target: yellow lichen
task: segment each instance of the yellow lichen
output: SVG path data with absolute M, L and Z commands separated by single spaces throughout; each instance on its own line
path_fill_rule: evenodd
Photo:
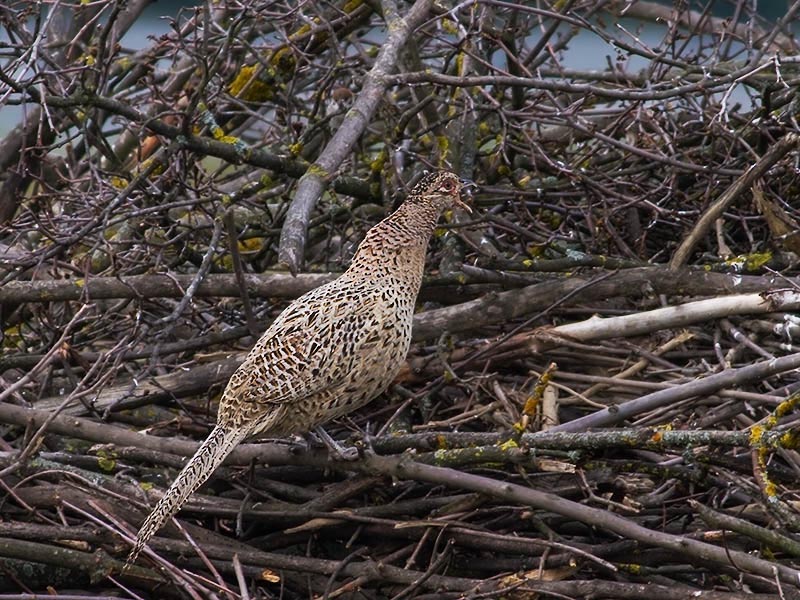
M 239 71 L 237 75 L 229 85 L 228 90 L 231 95 L 238 97 L 246 86 L 247 86 L 254 77 L 256 72 L 256 68 L 255 64 L 250 66 L 243 66 Z
M 463 75 L 464 69 L 465 52 L 459 52 L 456 57 L 456 71 L 459 75 Z
M 745 264 L 746 271 L 754 271 L 758 270 L 769 262 L 772 258 L 772 252 L 764 252 L 762 253 L 753 253 L 748 255 Z
M 449 154 L 450 146 L 448 137 L 444 135 L 439 135 L 441 136 L 437 136 L 437 142 L 439 149 L 439 156 L 440 160 L 444 165 L 447 161 L 447 158 Z
M 109 176 L 109 182 L 114 188 L 119 189 L 124 189 L 128 186 L 128 181 L 122 177 L 116 176 Z
M 441 23 L 442 29 L 447 33 L 453 35 L 458 35 L 458 28 L 455 22 L 448 18 L 442 18 Z
M 151 175 L 159 175 L 163 173 L 164 169 L 164 165 L 159 162 L 157 163 L 155 158 L 149 158 L 140 163 L 139 168 L 139 172 L 149 171 Z
M 237 75 L 228 86 L 228 92 L 233 96 L 249 102 L 262 102 L 271 99 L 274 95 L 272 88 L 269 84 L 262 81 L 258 78 L 258 65 L 241 66 Z
M 265 238 L 257 237 L 247 239 L 243 240 L 240 240 L 237 245 L 240 252 L 244 253 L 248 253 L 260 251 L 263 247 Z
M 388 159 L 388 154 L 385 149 L 382 149 L 375 158 L 375 159 L 370 162 L 369 167 L 372 173 L 380 173 L 382 170 Z
M 762 437 L 764 433 L 764 428 L 759 425 L 755 425 L 750 429 L 749 436 L 749 442 L 751 446 L 757 446 L 761 441 Z
M 731 258 L 725 261 L 725 264 L 739 271 L 750 272 L 756 271 L 760 269 L 772 259 L 772 252 L 764 252 L 762 253 L 753 253 L 745 255 L 739 255 Z
M 795 393 L 777 406 L 773 412 L 776 418 L 780 418 L 784 416 L 795 409 L 800 403 L 800 393 Z
M 544 252 L 545 247 L 541 244 L 535 243 L 531 243 L 526 247 L 526 251 L 528 255 L 534 258 L 541 258 Z M 533 262 L 531 261 L 526 261 L 532 264 L 525 266 L 532 266 Z
M 291 76 L 294 72 L 296 64 L 296 60 L 291 48 L 287 46 L 283 46 L 274 53 L 270 60 L 270 64 L 274 65 L 283 76 Z M 299 31 L 291 35 L 289 39 L 296 39 L 306 31 L 310 31 L 310 27 L 304 25 Z M 276 78 L 277 72 L 274 70 L 267 74 L 272 78 Z M 323 34 L 319 38 L 321 42 L 327 36 Z
M 499 449 L 505 452 L 509 450 L 519 448 L 518 443 L 513 439 L 509 439 L 499 445 Z
M 108 457 L 98 456 L 97 464 L 100 469 L 109 472 L 113 471 L 116 465 L 116 461 Z
M 232 271 L 234 267 L 233 258 L 231 255 L 226 253 L 224 256 L 215 257 L 214 262 L 217 266 L 221 267 L 227 271 Z
M 780 447 L 787 449 L 797 449 L 798 443 L 800 441 L 800 437 L 796 432 L 788 431 L 779 438 Z
M 323 179 L 327 179 L 329 175 L 327 171 L 317 163 L 313 163 L 308 167 L 307 172 L 310 175 L 322 178 Z
M 530 395 L 526 400 L 523 410 L 524 414 L 530 415 L 534 414 L 538 407 L 541 399 L 539 395 L 534 394 Z
M 778 491 L 776 484 L 770 480 L 765 478 L 764 489 L 764 493 L 768 500 L 773 501 L 777 501 Z
M 627 572 L 631 574 L 638 575 L 641 573 L 642 569 L 641 565 L 629 563 L 618 563 L 618 568 L 622 571 Z

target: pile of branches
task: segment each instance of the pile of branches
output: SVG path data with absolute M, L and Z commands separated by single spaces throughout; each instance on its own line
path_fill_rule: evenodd
M 797 1 L 775 22 L 767 22 L 745 1 L 675 4 L 582 0 L 548 3 L 330 0 L 326 2 L 211 1 L 176 15 L 169 32 L 134 50 L 124 40 L 149 1 L 36 4 L 12 0 L 0 6 L 0 107 L 21 106 L 19 125 L 0 140 L 0 594 L 47 592 L 53 597 L 330 598 L 742 598 L 800 598 L 799 369 L 797 184 L 800 129 L 797 123 Z M 360 447 L 360 459 L 342 464 L 322 450 L 282 440 L 241 445 L 129 572 L 121 569 L 137 526 L 212 426 L 220 391 L 255 339 L 290 300 L 341 273 L 367 229 L 388 213 L 424 169 L 448 168 L 477 182 L 473 214 L 450 213 L 432 241 L 408 361 L 389 393 L 329 428 L 336 439 Z M 593 47 L 606 59 L 590 70 L 568 67 Z

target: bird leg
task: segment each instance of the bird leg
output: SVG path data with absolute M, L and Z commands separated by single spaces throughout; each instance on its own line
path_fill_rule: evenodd
M 374 454 L 373 440 L 376 439 L 373 435 L 373 429 L 371 421 L 367 421 L 363 431 L 363 435 L 362 438 L 363 442 L 364 452 L 370 452 Z
M 314 429 L 314 431 L 317 436 L 327 448 L 331 457 L 334 458 L 345 461 L 351 461 L 356 460 L 359 456 L 358 448 L 350 446 L 346 448 L 341 445 L 335 440 L 320 426 L 319 426 Z

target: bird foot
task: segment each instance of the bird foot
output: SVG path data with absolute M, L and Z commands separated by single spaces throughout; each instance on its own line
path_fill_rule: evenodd
M 344 447 L 335 440 L 321 427 L 317 427 L 314 431 L 318 437 L 327 448 L 331 458 L 337 459 L 343 461 L 353 461 L 359 458 L 359 450 L 355 447 Z
M 373 446 L 373 440 L 377 438 L 373 435 L 372 426 L 372 422 L 367 422 L 363 432 L 362 439 L 364 453 L 369 453 L 374 454 L 375 452 Z
M 295 435 L 297 436 L 292 436 L 291 440 L 284 441 L 279 439 L 277 443 L 286 443 L 289 448 L 289 452 L 293 454 L 300 454 L 309 452 L 312 448 L 311 440 L 305 436 Z

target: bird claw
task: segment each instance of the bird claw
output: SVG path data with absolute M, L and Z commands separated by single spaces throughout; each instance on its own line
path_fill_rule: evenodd
M 353 446 L 347 447 L 340 447 L 340 451 L 333 450 L 332 454 L 338 454 L 337 458 L 341 460 L 350 462 L 358 459 L 360 455 L 359 449 Z
M 344 447 L 335 440 L 321 427 L 318 427 L 314 430 L 317 436 L 327 448 L 331 458 L 343 461 L 353 461 L 359 458 L 359 450 L 355 447 Z
M 288 448 L 290 453 L 295 455 L 300 454 L 307 453 L 311 450 L 312 446 L 311 441 L 304 437 L 298 436 L 292 439 L 288 444 Z

